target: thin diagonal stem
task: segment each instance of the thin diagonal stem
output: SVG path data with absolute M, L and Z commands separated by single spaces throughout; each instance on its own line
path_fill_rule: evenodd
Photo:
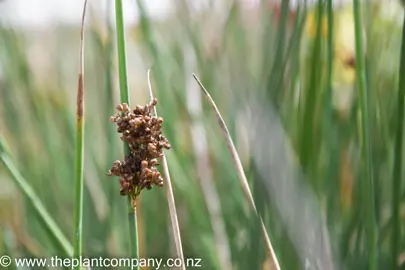
M 171 221 L 173 230 L 173 234 L 177 253 L 177 255 L 183 262 L 180 268 L 185 270 L 184 256 L 182 248 L 180 231 L 175 203 L 172 185 L 168 166 L 165 154 L 163 152 L 162 161 L 162 166 L 165 177 L 166 182 L 164 186 L 165 186 L 166 195 L 168 202 Z M 151 102 L 154 99 L 150 79 L 150 71 L 149 69 L 147 74 L 148 78 L 149 94 Z M 155 116 L 157 116 L 157 111 L 155 106 L 154 111 Z
M 215 112 L 217 119 L 226 141 L 229 149 L 231 153 L 234 164 L 245 196 L 250 206 L 256 214 L 260 219 L 262 232 L 265 239 L 266 246 L 271 260 L 272 260 L 272 265 L 275 269 L 279 270 L 280 268 L 279 263 L 276 256 L 269 237 L 266 229 L 262 219 L 257 211 L 251 191 L 249 187 L 247 179 L 242 165 L 240 159 L 233 142 L 227 127 L 215 103 L 208 92 L 194 73 L 193 76 L 208 99 L 211 106 Z

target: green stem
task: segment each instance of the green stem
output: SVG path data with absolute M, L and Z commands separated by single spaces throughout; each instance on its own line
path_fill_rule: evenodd
M 332 84 L 333 64 L 334 58 L 334 30 L 333 19 L 334 21 L 333 12 L 333 7 L 332 0 L 327 0 L 327 57 L 327 66 L 326 99 L 327 106 L 326 109 L 326 115 L 328 127 L 329 132 L 331 128 L 330 124 L 332 123 L 332 93 L 333 89 Z
M 131 246 L 131 253 L 132 257 L 137 258 L 139 257 L 138 238 L 138 232 L 137 221 L 136 208 L 135 210 L 132 203 L 132 199 L 129 195 L 127 198 L 128 215 L 129 233 L 129 234 Z M 140 267 L 136 268 L 139 269 L 139 268 Z
M 124 27 L 123 23 L 123 19 L 122 0 L 116 0 L 115 3 L 116 27 L 117 46 L 118 52 L 118 66 L 119 76 L 120 94 L 121 102 L 129 104 L 129 94 L 127 80 L 126 56 L 125 37 Z M 127 147 L 125 151 L 128 151 Z
M 45 228 L 51 236 L 54 243 L 63 250 L 65 256 L 70 257 L 73 252 L 73 248 L 71 244 L 68 240 L 64 235 L 61 230 L 46 209 L 33 189 L 19 171 L 15 165 L 12 161 L 5 149 L 3 142 L 0 138 L 0 160 L 3 164 L 12 177 L 14 183 L 33 207 Z
M 87 0 L 84 3 L 82 18 L 80 41 L 80 52 L 79 50 L 80 60 L 77 94 L 76 113 L 76 125 L 75 160 L 75 210 L 74 233 L 75 231 L 74 240 L 74 257 L 79 258 L 82 254 L 82 235 L 83 213 L 83 178 L 84 156 L 84 26 L 87 2 Z M 74 269 L 79 269 L 82 267 L 78 266 Z
M 332 226 L 334 224 L 334 215 L 336 204 L 336 196 L 332 195 L 339 189 L 339 183 L 337 177 L 338 153 L 339 153 L 337 145 L 338 137 L 337 139 L 335 125 L 333 125 L 333 111 L 332 98 L 333 88 L 332 83 L 334 55 L 334 21 L 332 0 L 327 0 L 327 60 L 327 72 L 325 98 L 325 125 L 324 130 L 327 140 L 328 147 L 331 152 L 329 159 L 329 167 L 327 172 L 327 176 L 329 180 L 324 184 L 328 185 L 324 188 L 329 192 L 327 207 L 327 219 L 328 225 Z
M 392 244 L 392 249 L 391 253 L 392 257 L 392 265 L 391 269 L 399 269 L 398 263 L 398 259 L 400 251 L 401 231 L 400 206 L 401 204 L 401 192 L 402 188 L 401 184 L 402 176 L 402 160 L 403 138 L 404 107 L 405 83 L 405 17 L 404 19 L 402 29 L 402 38 L 401 53 L 399 73 L 399 81 L 397 105 L 398 106 L 397 117 L 395 147 L 395 155 L 393 177 L 393 184 L 392 211 L 393 221 Z
M 371 156 L 370 137 L 368 103 L 368 93 L 366 84 L 365 61 L 363 51 L 363 37 L 361 11 L 359 0 L 353 0 L 355 37 L 356 63 L 356 81 L 359 98 L 359 105 L 361 113 L 361 129 L 362 151 L 362 157 L 365 168 L 365 179 L 363 179 L 363 183 L 366 194 L 366 202 L 362 205 L 365 207 L 366 219 L 366 230 L 368 250 L 369 265 L 368 269 L 373 270 L 377 269 L 377 235 L 375 214 L 374 181 L 373 181 Z
M 75 165 L 75 227 L 74 256 L 78 258 L 82 253 L 82 227 L 83 205 L 83 157 L 84 153 L 83 148 L 84 135 L 83 128 L 83 122 L 84 122 L 82 118 L 78 118 L 76 124 L 76 142 Z
M 110 116 L 115 114 L 115 108 L 110 104 L 114 99 L 113 71 L 114 46 L 113 33 L 113 26 L 111 21 L 112 15 L 109 11 L 106 17 L 107 33 L 107 42 L 104 48 L 103 52 L 105 55 L 105 86 L 106 98 L 104 99 L 106 111 L 105 118 L 105 125 L 108 126 L 107 133 L 107 139 L 109 143 L 107 149 L 107 156 L 105 168 L 109 168 L 110 164 L 112 164 L 115 159 L 114 156 L 118 147 L 118 143 L 115 139 L 116 132 L 116 128 L 110 124 Z M 109 214 L 114 217 L 115 211 L 116 200 L 113 198 L 116 196 L 114 187 L 116 183 L 113 181 L 105 181 L 107 190 L 107 196 L 110 206 L 110 210 Z M 114 4 L 111 0 L 106 0 L 106 10 L 110 11 Z M 111 229 L 114 225 L 114 219 L 109 219 L 108 226 L 107 230 Z
M 279 97 L 283 75 L 284 75 L 283 70 L 284 63 L 286 60 L 284 53 L 285 53 L 285 46 L 287 27 L 290 8 L 289 10 L 289 0 L 282 0 L 280 18 L 278 27 L 277 32 L 277 45 L 275 58 L 269 78 L 267 82 L 267 87 L 273 98 L 274 98 L 275 104 L 277 104 L 277 100 Z
M 311 171 L 310 169 L 316 157 L 315 154 L 317 152 L 312 149 L 316 148 L 314 132 L 315 134 L 315 126 L 317 104 L 318 102 L 317 98 L 318 96 L 317 89 L 320 89 L 321 61 L 321 41 L 323 12 L 324 4 L 322 0 L 317 3 L 317 14 L 316 12 L 317 19 L 316 36 L 313 44 L 312 50 L 310 78 L 309 78 L 307 90 L 305 94 L 304 112 L 301 130 L 303 134 L 301 138 L 300 153 L 301 164 L 304 170 L 308 173 Z
M 125 41 L 125 37 L 123 21 L 122 0 L 115 0 L 116 27 L 117 40 L 118 56 L 119 81 L 120 87 L 120 92 L 121 102 L 129 104 L 129 94 L 127 82 L 126 56 Z M 128 196 L 128 217 L 130 237 L 131 249 L 131 256 L 135 258 L 139 257 L 138 239 L 137 222 L 137 218 L 135 209 L 133 207 L 130 196 Z M 129 146 L 125 142 L 124 147 L 125 154 L 129 154 Z

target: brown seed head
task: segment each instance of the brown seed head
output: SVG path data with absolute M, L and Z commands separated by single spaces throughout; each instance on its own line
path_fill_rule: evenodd
M 166 138 L 162 134 L 162 129 L 163 118 L 153 116 L 154 106 L 158 103 L 157 99 L 153 99 L 152 102 L 143 106 L 137 105 L 134 110 L 130 110 L 128 104 L 123 103 L 116 105 L 117 113 L 109 119 L 117 125 L 117 132 L 122 134 L 121 139 L 129 145 L 130 151 L 123 161 L 115 161 L 107 174 L 111 176 L 116 176 L 120 177 L 120 195 L 131 195 L 133 205 L 135 205 L 137 197 L 143 189 L 150 189 L 154 186 L 163 186 L 163 180 L 159 172 L 156 168 L 159 164 L 156 158 L 163 156 L 163 148 L 168 149 L 171 147 Z

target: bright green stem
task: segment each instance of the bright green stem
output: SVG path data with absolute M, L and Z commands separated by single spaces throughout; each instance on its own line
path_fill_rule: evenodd
M 393 177 L 392 215 L 393 217 L 392 246 L 391 254 L 392 258 L 392 267 L 389 269 L 399 269 L 398 260 L 400 251 L 401 231 L 401 224 L 400 213 L 401 197 L 402 185 L 401 187 L 402 173 L 402 165 L 403 133 L 404 111 L 405 82 L 405 16 L 404 19 L 402 29 L 402 39 L 399 74 L 399 81 L 397 105 L 397 119 L 396 128 L 395 149 L 395 153 Z
M 116 27 L 117 42 L 118 56 L 118 61 L 120 92 L 121 102 L 129 104 L 129 94 L 127 80 L 126 55 L 125 38 L 124 26 L 123 23 L 123 19 L 122 0 L 116 0 L 115 3 Z
M 121 102 L 129 104 L 129 94 L 127 82 L 126 56 L 125 41 L 125 37 L 123 21 L 122 0 L 115 0 L 116 24 L 117 43 L 118 51 L 118 64 L 119 74 L 120 92 Z M 135 258 L 139 257 L 138 239 L 137 222 L 136 212 L 133 208 L 130 195 L 128 197 L 128 216 L 130 237 L 131 249 L 131 256 Z M 126 155 L 129 153 L 129 146 L 125 143 L 124 150 Z M 136 268 L 139 269 L 139 267 Z
M 366 215 L 365 223 L 366 223 L 367 246 L 369 262 L 368 270 L 377 270 L 377 235 L 375 213 L 374 183 L 373 179 L 372 170 L 370 139 L 368 103 L 368 93 L 366 85 L 366 80 L 365 61 L 363 51 L 363 37 L 361 13 L 361 8 L 359 0 L 353 0 L 355 36 L 356 64 L 356 81 L 359 100 L 359 105 L 361 113 L 361 128 L 362 150 L 362 158 L 365 169 L 365 177 L 363 180 L 364 189 L 366 193 L 366 200 L 363 205 Z
M 78 258 L 82 253 L 82 227 L 83 205 L 83 161 L 84 151 L 83 147 L 84 143 L 84 121 L 83 117 L 78 117 L 76 121 L 76 141 L 75 164 L 75 227 L 74 256 Z
M 49 234 L 52 238 L 53 242 L 57 244 L 67 257 L 70 257 L 73 252 L 73 248 L 71 244 L 68 240 L 64 235 L 61 230 L 46 209 L 33 189 L 18 170 L 5 150 L 3 144 L 2 140 L 0 138 L 0 160 L 3 164 L 12 177 L 14 183 L 33 207 L 37 213 L 41 221 L 44 225 Z
M 139 257 L 138 238 L 138 232 L 136 214 L 136 209 L 133 208 L 132 200 L 130 196 L 128 196 L 128 202 L 127 200 L 128 210 L 128 215 L 129 233 L 131 249 L 132 256 L 137 258 Z

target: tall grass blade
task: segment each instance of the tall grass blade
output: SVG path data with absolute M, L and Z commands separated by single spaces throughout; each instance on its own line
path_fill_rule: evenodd
M 84 28 L 87 0 L 85 0 L 83 10 L 81 26 L 79 60 L 79 65 L 78 86 L 77 93 L 76 116 L 76 141 L 75 164 L 75 229 L 74 240 L 74 257 L 77 258 L 82 255 L 82 235 L 83 213 L 83 177 L 84 155 Z M 79 265 L 74 269 L 80 269 Z
M 130 105 L 129 99 L 129 95 L 127 79 L 126 54 L 125 41 L 125 36 L 123 20 L 122 0 L 116 0 L 115 3 L 116 27 L 117 46 L 118 52 L 118 63 L 119 79 L 120 91 L 121 103 L 126 103 Z M 127 205 L 128 209 L 129 234 L 131 246 L 131 256 L 135 258 L 139 258 L 138 235 L 137 218 L 136 211 L 133 207 L 130 195 L 128 195 L 128 201 Z M 129 147 L 126 142 L 124 145 L 124 151 L 126 155 L 130 152 Z M 139 266 L 136 268 L 139 269 Z
M 325 88 L 326 86 L 324 105 L 325 118 L 324 125 L 324 133 L 326 136 L 326 141 L 328 149 L 333 153 L 338 153 L 336 143 L 337 138 L 333 121 L 333 110 L 332 97 L 333 87 L 332 83 L 333 75 L 334 51 L 334 22 L 333 5 L 332 0 L 327 0 L 326 4 L 327 8 L 327 52 L 326 83 Z M 329 166 L 327 176 L 328 181 L 325 183 L 329 193 L 327 207 L 327 221 L 329 225 L 334 224 L 334 212 L 336 205 L 336 196 L 333 195 L 339 187 L 339 183 L 337 177 L 337 168 L 338 158 L 336 154 L 331 154 L 329 157 Z
M 210 104 L 215 112 L 217 119 L 226 141 L 229 149 L 231 153 L 234 164 L 239 178 L 241 182 L 242 189 L 250 206 L 255 212 L 258 216 L 258 214 L 249 185 L 242 166 L 240 159 L 230 135 L 229 131 L 215 103 L 208 92 L 202 84 L 195 74 L 193 74 L 194 79 L 195 79 L 207 97 Z M 266 244 L 269 254 L 271 260 L 272 268 L 279 270 L 280 268 L 279 263 L 276 256 L 269 237 L 266 230 L 265 226 L 260 216 L 259 216 L 261 223 L 262 232 L 265 239 Z
M 393 224 L 391 253 L 392 259 L 391 269 L 399 269 L 398 262 L 400 250 L 401 236 L 401 220 L 400 215 L 401 197 L 402 185 L 401 181 L 403 180 L 402 173 L 403 157 L 403 126 L 405 109 L 404 108 L 405 86 L 405 16 L 404 18 L 402 28 L 402 38 L 400 62 L 399 75 L 399 80 L 397 104 L 397 117 L 395 143 L 395 152 L 392 190 L 393 194 L 392 199 L 392 208 Z
M 6 151 L 5 146 L 2 139 L 0 137 L 0 159 L 3 164 L 12 177 L 14 183 L 33 207 L 34 208 L 49 234 L 52 238 L 53 242 L 57 244 L 63 251 L 65 256 L 70 257 L 73 253 L 73 247 L 51 216 L 45 208 L 45 207 L 33 189 L 27 181 L 22 175 L 17 168 Z
M 312 173 L 311 169 L 317 158 L 316 153 L 317 144 L 315 143 L 315 139 L 316 129 L 315 131 L 316 114 L 318 103 L 318 96 L 320 95 L 319 91 L 321 83 L 321 44 L 322 46 L 321 37 L 322 32 L 323 8 L 324 4 L 323 1 L 318 1 L 316 15 L 317 19 L 315 40 L 312 45 L 311 64 L 311 72 L 310 70 L 307 89 L 305 96 L 303 119 L 301 128 L 302 132 L 300 146 L 300 158 L 301 164 L 305 172 L 311 174 Z M 315 188 L 315 189 L 318 193 L 319 189 Z
M 289 13 L 290 9 L 289 10 L 290 0 L 282 0 L 281 7 L 281 11 L 280 18 L 278 22 L 277 36 L 276 41 L 277 39 L 277 45 L 275 57 L 273 65 L 270 74 L 268 74 L 269 79 L 267 82 L 267 86 L 268 90 L 271 94 L 274 99 L 275 104 L 279 104 L 277 102 L 281 88 L 281 84 L 284 76 L 284 65 L 283 61 L 286 61 L 285 56 L 287 26 L 289 17 Z
M 118 143 L 115 139 L 116 129 L 110 125 L 110 121 L 109 117 L 115 113 L 115 108 L 111 105 L 111 101 L 115 101 L 114 90 L 113 66 L 114 56 L 114 38 L 112 17 L 113 15 L 110 11 L 114 4 L 111 0 L 106 0 L 106 18 L 105 18 L 107 30 L 107 41 L 104 48 L 103 53 L 105 56 L 105 92 L 106 96 L 104 99 L 104 108 L 109 108 L 106 109 L 105 120 L 106 125 L 108 125 L 107 134 L 107 138 L 108 146 L 107 150 L 106 169 L 110 166 L 115 159 L 114 158 L 116 152 L 118 148 Z M 115 198 L 114 181 L 107 181 L 107 198 L 109 202 L 110 208 L 109 216 L 114 216 L 116 202 Z M 108 219 L 109 224 L 108 227 L 112 229 L 113 227 L 114 219 Z
M 180 231 L 175 203 L 174 197 L 171 180 L 168 166 L 165 154 L 163 152 L 162 161 L 162 166 L 166 181 L 165 186 L 166 195 L 168 202 L 171 221 L 173 229 L 173 234 L 178 258 L 182 259 L 182 265 L 180 268 L 185 270 L 184 256 L 181 242 L 181 238 Z M 151 86 L 150 77 L 150 70 L 148 70 L 147 77 L 148 75 L 148 80 L 149 96 L 151 101 L 154 99 L 153 94 Z M 154 111 L 155 116 L 157 116 L 157 111 L 155 106 Z
M 364 169 L 364 179 L 362 179 L 364 190 L 366 194 L 366 200 L 363 204 L 366 215 L 366 229 L 368 256 L 368 269 L 374 270 L 377 269 L 377 235 L 375 211 L 375 195 L 372 168 L 370 137 L 371 131 L 369 127 L 369 105 L 368 90 L 366 84 L 366 79 L 365 62 L 363 50 L 363 32 L 360 1 L 358 0 L 353 0 L 354 23 L 355 33 L 356 71 L 356 83 L 358 94 L 358 99 L 361 116 L 361 129 L 362 151 L 362 158 Z

